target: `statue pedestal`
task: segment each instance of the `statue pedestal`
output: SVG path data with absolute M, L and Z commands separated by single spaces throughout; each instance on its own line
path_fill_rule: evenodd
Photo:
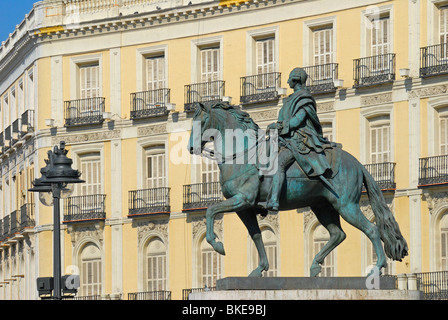
M 216 291 L 190 293 L 189 300 L 420 300 L 422 297 L 422 292 L 415 290 L 400 290 L 396 289 L 395 278 L 389 277 L 378 277 L 374 279 L 363 277 L 319 277 L 315 278 L 303 277 L 254 278 L 240 277 L 229 277 L 217 281 Z

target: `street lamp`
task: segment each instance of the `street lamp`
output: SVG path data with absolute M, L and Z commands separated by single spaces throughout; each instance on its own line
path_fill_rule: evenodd
M 54 299 L 61 300 L 61 256 L 60 233 L 60 199 L 67 197 L 73 192 L 73 184 L 86 182 L 78 178 L 82 174 L 77 170 L 71 168 L 73 161 L 65 155 L 69 152 L 65 148 L 65 142 L 61 142 L 59 149 L 56 145 L 53 150 L 48 151 L 48 159 L 45 160 L 46 166 L 40 170 L 42 175 L 41 178 L 38 178 L 33 181 L 33 187 L 28 190 L 34 192 L 39 192 L 39 199 L 45 205 L 49 206 L 53 205 L 54 232 L 53 235 L 53 262 L 54 284 Z

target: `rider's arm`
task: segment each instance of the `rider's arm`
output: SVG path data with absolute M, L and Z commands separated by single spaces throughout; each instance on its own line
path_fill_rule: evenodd
M 280 133 L 280 135 L 286 134 L 298 128 L 304 120 L 305 119 L 307 114 L 305 110 L 302 108 L 289 120 L 287 120 L 283 121 L 283 127 Z

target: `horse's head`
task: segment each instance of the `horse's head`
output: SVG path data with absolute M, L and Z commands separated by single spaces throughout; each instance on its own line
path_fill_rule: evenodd
M 195 111 L 193 119 L 193 125 L 188 145 L 188 149 L 191 154 L 199 155 L 203 152 L 204 147 L 208 141 L 203 140 L 204 131 L 210 128 L 210 114 L 211 108 L 201 103 L 195 103 Z

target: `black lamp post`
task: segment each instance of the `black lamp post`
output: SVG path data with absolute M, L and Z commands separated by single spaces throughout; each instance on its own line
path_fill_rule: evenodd
M 86 182 L 78 178 L 82 175 L 79 171 L 71 168 L 73 161 L 65 155 L 69 152 L 65 148 L 65 142 L 61 142 L 59 149 L 56 145 L 53 151 L 48 151 L 49 160 L 45 159 L 46 166 L 41 169 L 41 177 L 33 181 L 33 187 L 28 191 L 39 192 L 39 200 L 45 205 L 49 206 L 53 205 L 54 222 L 53 243 L 53 262 L 54 284 L 54 293 L 53 298 L 57 300 L 61 300 L 61 281 L 62 277 L 61 272 L 61 255 L 60 232 L 60 199 L 69 196 L 73 190 L 72 185 L 75 183 L 81 183 Z M 52 202 L 47 195 L 52 195 Z

